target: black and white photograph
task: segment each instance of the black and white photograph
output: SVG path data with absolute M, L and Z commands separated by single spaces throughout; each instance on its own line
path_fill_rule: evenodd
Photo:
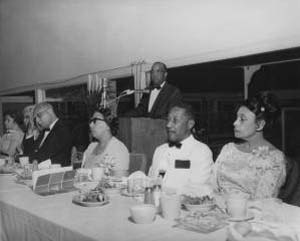
M 0 0 L 0 241 L 227 241 L 300 241 L 300 0 L 294 0 L 95 0 Z

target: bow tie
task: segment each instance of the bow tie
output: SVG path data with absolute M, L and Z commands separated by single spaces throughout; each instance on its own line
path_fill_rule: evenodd
M 168 143 L 169 147 L 175 147 L 179 149 L 181 148 L 182 144 L 183 143 L 177 142 L 170 142 Z
M 161 89 L 161 86 L 159 85 L 157 86 L 152 86 L 151 89 L 152 90 L 156 89 L 159 90 Z

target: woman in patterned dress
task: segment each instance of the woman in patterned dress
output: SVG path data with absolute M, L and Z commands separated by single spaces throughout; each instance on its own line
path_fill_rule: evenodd
M 4 114 L 4 124 L 6 132 L 5 133 L 0 139 L 0 151 L 2 155 L 10 156 L 11 157 L 15 157 L 15 156 L 21 148 L 21 144 L 23 139 L 24 133 L 20 127 L 21 121 L 22 123 L 21 115 L 14 111 L 6 111 Z
M 106 109 L 103 108 L 99 110 L 95 110 L 89 123 L 90 127 L 91 134 L 95 141 L 91 143 L 85 151 L 83 156 L 82 167 L 86 168 L 101 167 L 101 166 L 113 172 L 112 174 L 125 175 L 129 167 L 129 153 L 127 147 L 119 140 L 115 136 L 117 132 L 117 124 L 116 119 L 112 115 L 110 109 L 106 108 Z
M 237 193 L 247 194 L 252 199 L 259 199 L 275 197 L 277 196 L 280 188 L 284 183 L 286 175 L 286 164 L 284 154 L 268 141 L 264 136 L 265 129 L 271 127 L 280 113 L 280 108 L 275 96 L 266 92 L 257 94 L 256 96 L 243 102 L 238 109 L 235 122 L 233 124 L 235 137 L 242 141 L 234 144 L 233 142 L 224 145 L 216 161 L 214 168 L 214 179 L 217 190 L 222 194 Z

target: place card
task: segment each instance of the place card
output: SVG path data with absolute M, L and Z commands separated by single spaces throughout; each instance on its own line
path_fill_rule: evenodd
M 36 171 L 33 173 L 33 188 L 34 192 L 42 196 L 71 191 L 75 189 L 74 186 L 75 170 L 72 170 L 72 167 L 64 167 L 62 168 L 52 169 Z

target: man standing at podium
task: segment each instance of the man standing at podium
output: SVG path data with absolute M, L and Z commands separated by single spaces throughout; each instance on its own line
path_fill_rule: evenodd
M 158 146 L 154 152 L 152 165 L 149 171 L 149 176 L 156 178 L 161 175 L 163 179 L 161 184 L 165 187 L 174 189 L 179 193 L 197 193 L 200 187 L 207 182 L 211 174 L 213 162 L 211 151 L 207 145 L 195 139 L 192 134 L 192 130 L 195 124 L 195 117 L 191 106 L 186 104 L 179 104 L 172 107 L 168 115 L 167 126 L 166 124 L 168 139 L 168 143 Z
M 181 102 L 182 100 L 182 96 L 180 90 L 174 86 L 166 82 L 167 72 L 167 68 L 165 64 L 161 62 L 155 62 L 152 66 L 151 70 L 151 74 L 150 93 L 143 94 L 142 98 L 137 108 L 126 113 L 125 116 L 136 117 L 164 118 L 166 118 L 168 112 L 171 107 Z

